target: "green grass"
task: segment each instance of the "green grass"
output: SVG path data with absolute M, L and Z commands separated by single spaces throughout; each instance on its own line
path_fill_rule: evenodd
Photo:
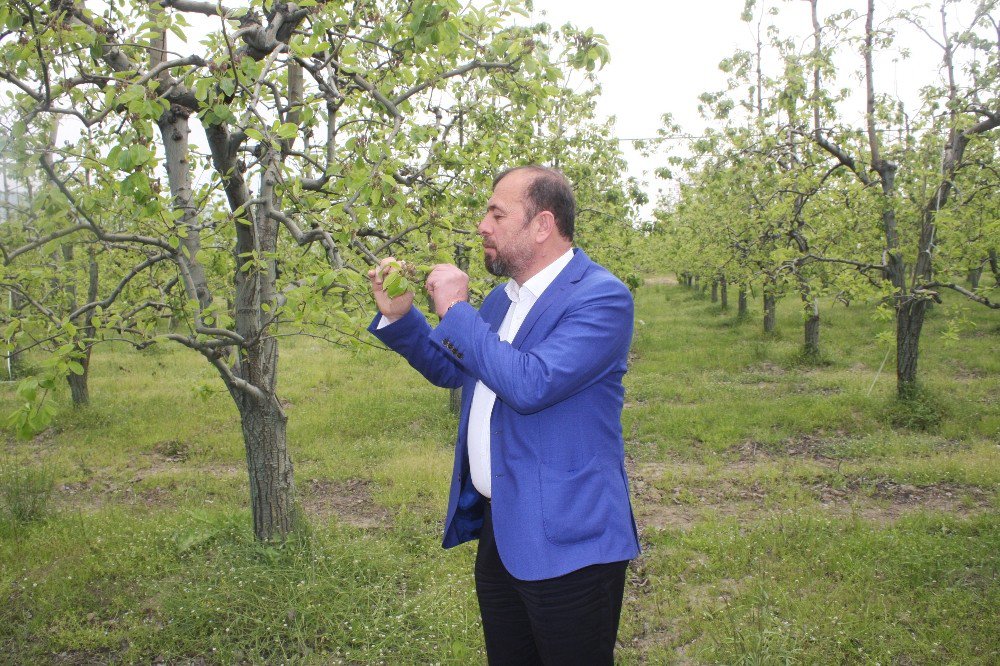
M 876 336 L 884 327 L 863 304 L 824 306 L 821 363 L 802 359 L 797 303 L 781 302 L 777 335 L 763 336 L 757 316 L 741 323 L 696 292 L 676 286 L 648 286 L 639 290 L 636 333 L 623 422 L 644 552 L 630 569 L 618 659 L 632 663 L 774 663 L 991 664 L 1000 660 L 1000 585 L 1000 394 L 997 314 L 973 309 L 960 313 L 972 323 L 955 342 L 941 337 L 955 306 L 935 307 L 925 327 L 920 366 L 924 393 L 916 406 L 895 401 L 893 357 Z M 0 663 L 266 663 L 485 663 L 471 572 L 475 547 L 439 548 L 455 423 L 446 397 L 391 354 L 371 349 L 345 350 L 302 338 L 283 345 L 280 383 L 298 488 L 308 526 L 280 548 L 253 542 L 238 414 L 214 373 L 196 354 L 169 346 L 136 352 L 116 343 L 99 347 L 92 364 L 92 405 L 76 411 L 65 407 L 52 428 L 27 443 L 5 436 L 2 483 L 13 484 L 11 470 L 37 471 L 56 482 L 43 516 L 30 521 L 0 518 Z M 13 389 L 0 389 L 0 410 L 13 406 Z

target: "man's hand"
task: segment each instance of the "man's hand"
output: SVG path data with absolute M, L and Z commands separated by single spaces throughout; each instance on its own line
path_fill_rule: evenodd
M 467 274 L 452 264 L 438 264 L 431 270 L 426 282 L 426 288 L 432 299 L 435 312 L 439 317 L 443 317 L 449 308 L 457 301 L 467 301 L 469 278 Z
M 384 280 L 391 272 L 397 269 L 398 262 L 391 256 L 382 260 L 378 268 L 369 270 L 368 273 L 376 303 L 381 314 L 392 322 L 404 316 L 412 307 L 414 296 L 413 291 L 407 291 L 392 299 L 386 292 L 384 286 Z

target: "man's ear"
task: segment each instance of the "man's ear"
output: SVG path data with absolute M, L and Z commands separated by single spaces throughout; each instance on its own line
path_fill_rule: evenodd
M 538 223 L 536 235 L 536 242 L 541 243 L 545 242 L 552 234 L 557 233 L 556 222 L 553 213 L 549 211 L 542 211 L 535 216 Z

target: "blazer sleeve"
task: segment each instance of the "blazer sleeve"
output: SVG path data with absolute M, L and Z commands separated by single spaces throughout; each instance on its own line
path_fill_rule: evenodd
M 633 302 L 629 290 L 617 280 L 608 279 L 577 287 L 577 292 L 586 292 L 584 297 L 569 305 L 552 331 L 543 340 L 524 352 L 501 340 L 470 305 L 456 304 L 429 336 L 432 343 L 440 346 L 468 374 L 483 382 L 507 405 L 522 414 L 534 413 L 550 406 L 589 386 L 611 371 L 624 371 L 633 325 Z
M 462 370 L 451 356 L 442 351 L 440 347 L 430 341 L 429 335 L 432 330 L 425 317 L 414 307 L 400 319 L 382 328 L 377 328 L 381 315 L 376 316 L 368 328 L 371 333 L 390 348 L 404 357 L 408 363 L 434 385 L 445 388 L 457 388 L 462 386 L 464 378 Z

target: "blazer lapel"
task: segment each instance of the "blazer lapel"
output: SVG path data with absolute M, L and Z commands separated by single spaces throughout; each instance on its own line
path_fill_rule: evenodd
M 582 250 L 577 248 L 573 258 L 548 287 L 531 309 L 512 343 L 512 347 L 519 348 L 534 325 L 546 310 L 553 304 L 561 300 L 563 293 L 581 279 L 586 270 L 592 262 Z
M 490 329 L 497 334 L 503 321 L 510 306 L 511 302 L 505 291 L 505 284 L 498 287 L 485 299 L 480 311 L 483 318 L 489 325 Z

